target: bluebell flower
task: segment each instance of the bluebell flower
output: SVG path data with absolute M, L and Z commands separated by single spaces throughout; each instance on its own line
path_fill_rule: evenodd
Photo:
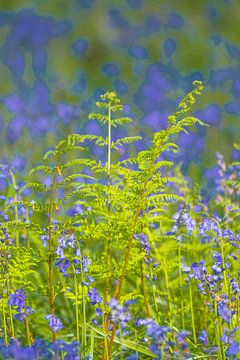
M 127 93 L 128 91 L 128 85 L 124 82 L 118 79 L 113 83 L 113 84 L 116 91 L 117 92 L 121 95 L 123 95 Z
M 126 0 L 129 7 L 134 8 L 132 9 L 137 9 L 141 7 L 142 5 L 142 0 Z
M 150 255 L 151 246 L 150 246 L 147 235 L 146 235 L 142 233 L 138 234 L 134 234 L 134 238 L 139 241 L 144 251 L 149 255 Z
M 229 342 L 229 336 L 227 332 L 224 332 L 220 339 L 221 342 L 228 344 Z
M 74 52 L 75 55 L 79 56 L 83 56 L 87 51 L 89 47 L 89 41 L 87 39 L 83 38 L 79 38 L 73 43 L 72 48 Z
M 223 301 L 221 301 L 218 305 L 218 315 L 221 316 L 224 321 L 229 324 L 231 320 L 231 310 L 229 309 L 228 308 L 225 302 Z
M 171 39 L 167 39 L 164 43 L 163 46 L 164 52 L 166 57 L 169 57 L 175 52 L 176 48 L 176 42 L 175 40 L 170 38 Z
M 70 267 L 71 263 L 67 258 L 59 258 L 56 263 L 55 265 L 59 268 L 60 273 L 64 274 L 62 275 L 64 276 L 68 276 L 67 272 L 66 274 L 68 268 Z
M 49 236 L 45 234 L 44 234 L 40 236 L 40 238 L 42 242 L 42 246 L 45 247 L 47 246 L 47 242 L 49 238 Z
M 167 18 L 166 24 L 167 26 L 175 29 L 179 29 L 179 28 L 184 26 L 184 21 L 181 16 L 176 13 L 170 13 Z
M 92 288 L 88 291 L 87 295 L 90 300 L 91 304 L 94 305 L 101 302 L 102 301 L 102 297 L 99 294 L 96 288 Z
M 230 281 L 231 286 L 234 293 L 236 296 L 239 292 L 240 294 L 240 289 L 239 284 L 236 280 L 235 278 L 232 278 Z
M 70 247 L 74 248 L 75 242 L 75 235 L 73 232 L 68 238 L 67 245 Z
M 129 48 L 128 53 L 128 54 L 136 59 L 142 60 L 147 58 L 148 54 L 148 53 L 147 49 L 142 46 L 138 45 L 133 45 Z
M 112 64 L 108 63 L 110 64 L 105 64 L 102 68 L 103 73 L 110 77 L 116 76 L 119 75 L 119 70 L 117 66 L 118 65 Z
M 83 270 L 84 272 L 88 272 L 88 268 L 91 263 L 90 259 L 86 256 L 82 256 L 82 264 Z
M 229 357 L 234 357 L 234 359 L 236 359 L 235 355 L 239 354 L 240 350 L 240 346 L 238 342 L 234 341 L 229 345 L 229 346 L 226 352 L 226 355 Z
M 24 291 L 21 289 L 17 290 L 14 292 L 16 293 L 10 294 L 10 298 L 8 302 L 9 305 L 12 306 L 16 306 L 18 312 L 21 312 L 24 307 L 25 309 L 25 299 L 26 295 Z
M 59 318 L 58 318 L 55 316 L 51 314 L 50 314 L 45 317 L 49 322 L 49 326 L 53 332 L 56 332 L 62 329 L 63 327 L 62 323 Z
M 113 323 L 118 323 L 124 328 L 126 327 L 127 323 L 131 318 L 130 312 L 128 311 L 127 307 L 125 307 L 119 304 L 119 303 L 116 299 L 112 298 L 109 302 L 108 304 L 111 310 L 110 314 L 110 318 Z
M 199 333 L 198 339 L 204 346 L 208 346 L 209 342 L 208 344 L 208 335 L 206 331 L 207 330 L 201 330 L 200 335 Z

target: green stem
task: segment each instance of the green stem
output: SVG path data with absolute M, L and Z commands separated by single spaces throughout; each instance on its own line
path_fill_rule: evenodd
M 193 340 L 196 345 L 197 340 L 196 337 L 195 321 L 194 314 L 193 300 L 192 295 L 192 288 L 190 280 L 189 283 L 189 292 L 190 302 L 191 316 L 192 328 L 193 336 Z
M 3 320 L 4 336 L 5 345 L 9 345 L 8 344 L 7 330 L 6 317 L 4 304 L 4 300 L 2 297 L 2 306 Z
M 76 318 L 76 327 L 77 337 L 77 341 L 80 345 L 80 339 L 79 322 L 79 315 L 78 298 L 78 292 L 77 277 L 75 273 L 74 274 L 74 279 L 75 295 L 75 302 L 76 306 L 75 310 Z M 75 269 L 74 270 L 75 272 Z
M 111 180 L 110 173 L 111 175 L 111 102 L 109 102 L 108 107 L 108 145 L 107 168 L 107 187 L 108 195 L 107 199 L 108 217 L 108 232 L 106 241 L 105 246 L 105 258 L 107 270 L 105 290 L 104 293 L 104 311 L 103 313 L 104 317 L 104 321 L 103 325 L 105 329 L 106 334 L 108 334 L 108 313 L 107 304 L 109 300 L 110 277 L 111 259 L 111 243 L 110 224 L 111 202 L 110 192 Z M 103 354 L 103 359 L 105 356 L 106 351 L 105 350 L 106 346 L 104 341 Z
M 30 346 L 32 345 L 29 326 L 29 321 L 27 317 L 26 316 L 24 320 L 25 320 L 26 333 L 27 335 L 28 345 Z
M 184 305 L 183 288 L 182 270 L 181 267 L 181 245 L 179 241 L 178 246 L 178 256 L 179 274 L 179 279 L 181 302 L 181 315 L 182 325 L 182 329 L 185 330 L 185 322 Z
M 11 329 L 12 337 L 15 338 L 15 334 L 14 327 L 13 318 L 11 306 L 9 304 L 9 308 L 10 320 Z
M 48 248 L 49 252 L 48 265 L 49 285 L 49 301 L 50 311 L 51 315 L 54 315 L 55 311 L 54 300 L 54 296 L 53 275 L 53 257 L 54 253 L 53 248 L 52 227 L 52 221 L 54 202 L 54 198 L 56 186 L 57 170 L 55 170 L 53 175 L 52 188 L 50 193 L 48 221 L 49 225 L 48 235 L 49 239 L 48 242 L 49 246 Z M 53 330 L 52 333 L 52 341 L 55 342 L 56 340 L 56 334 Z
M 153 275 L 153 265 L 151 261 L 149 266 L 150 270 L 150 274 L 151 284 L 152 294 L 154 306 L 157 319 L 158 323 L 159 325 L 160 323 L 160 316 L 157 302 L 156 295 L 156 286 L 154 282 Z M 144 229 L 150 240 L 150 245 L 152 242 L 152 235 L 151 231 L 147 228 Z
M 223 267 L 225 267 L 224 264 L 225 266 L 224 253 L 224 248 L 223 239 L 221 236 L 220 243 L 221 255 L 222 257 Z M 223 272 L 224 280 L 224 290 L 227 295 L 229 295 L 227 278 L 226 275 L 226 271 Z
M 216 340 L 218 347 L 218 359 L 220 360 L 224 360 L 225 358 L 224 350 L 220 341 L 221 335 L 221 330 L 219 324 L 218 314 L 217 309 L 217 302 L 215 298 L 214 301 L 214 310 L 215 314 L 216 332 Z
M 172 308 L 171 297 L 169 283 L 168 274 L 166 264 L 167 264 L 165 256 L 165 254 L 163 255 L 164 263 L 164 271 L 165 283 L 167 291 L 168 302 L 169 310 L 169 323 L 172 328 L 173 323 Z
M 143 260 L 141 260 L 141 280 L 143 292 L 144 300 L 145 307 L 146 313 L 147 318 L 151 318 L 149 302 L 148 301 L 147 291 L 145 279 L 144 272 L 144 267 Z
M 82 355 L 85 360 L 86 348 L 86 343 L 87 345 L 86 336 L 86 306 L 85 291 L 84 284 L 85 280 L 82 262 L 82 259 L 81 250 L 79 246 L 80 257 L 80 261 L 81 279 L 82 299 L 82 339 L 82 348 L 81 346 L 82 351 Z
M 16 203 L 17 201 L 17 192 L 18 188 L 16 182 L 14 174 L 11 168 L 9 169 L 13 185 L 15 191 L 14 192 L 14 202 Z M 17 204 L 16 204 L 14 205 L 15 219 L 15 220 L 17 228 L 18 229 L 19 218 L 18 213 L 18 208 Z M 16 230 L 16 245 L 18 248 L 20 244 L 19 239 L 19 232 L 20 231 Z

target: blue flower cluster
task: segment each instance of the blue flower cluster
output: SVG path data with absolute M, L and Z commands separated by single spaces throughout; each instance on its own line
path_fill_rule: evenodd
M 56 332 L 62 329 L 63 328 L 62 321 L 61 323 L 60 319 L 55 316 L 51 314 L 50 314 L 45 317 L 48 321 L 49 322 L 49 326 L 53 332 Z
M 16 290 L 15 293 L 10 294 L 10 298 L 8 302 L 8 304 L 12 307 L 16 308 L 16 312 L 17 312 L 14 316 L 14 318 L 18 320 L 23 321 L 25 317 L 33 313 L 32 307 L 26 306 L 25 300 L 26 296 L 25 292 L 21 289 L 18 290 Z
M 24 359 L 43 359 L 54 360 L 58 357 L 64 356 L 64 360 L 80 360 L 79 354 L 79 344 L 75 341 L 71 343 L 67 343 L 61 340 L 59 340 L 54 343 L 49 343 L 41 339 L 37 338 L 31 346 L 23 346 L 19 341 L 15 340 L 11 340 L 9 345 L 4 344 L 3 339 L 0 339 L 0 353 L 3 359 L 8 359 L 22 360 Z

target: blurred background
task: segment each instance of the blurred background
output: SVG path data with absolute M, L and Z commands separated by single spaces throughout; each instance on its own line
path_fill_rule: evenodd
M 125 135 L 143 135 L 143 141 L 136 144 L 138 150 L 148 146 L 152 132 L 165 127 L 167 116 L 172 113 L 185 93 L 191 90 L 193 79 L 202 80 L 205 86 L 204 94 L 198 101 L 192 113 L 211 126 L 207 128 L 200 127 L 191 135 L 182 135 L 178 141 L 182 148 L 176 159 L 195 182 L 213 174 L 205 169 L 213 167 L 216 152 L 220 151 L 227 160 L 240 156 L 233 149 L 233 142 L 239 142 L 240 128 L 239 124 L 240 104 L 240 2 L 228 0 L 203 0 L 199 1 L 157 0 L 50 0 L 29 1 L 23 0 L 1 0 L 0 12 L 0 130 L 1 162 L 10 164 L 18 170 L 25 172 L 32 166 L 40 162 L 44 149 L 49 149 L 71 132 L 100 134 L 103 130 L 94 120 L 88 120 L 88 113 L 95 110 L 94 104 L 101 94 L 108 90 L 115 90 L 124 103 L 124 114 L 133 118 L 133 123 L 120 131 Z M 125 149 L 122 156 L 128 156 Z M 101 153 L 94 155 L 105 156 Z

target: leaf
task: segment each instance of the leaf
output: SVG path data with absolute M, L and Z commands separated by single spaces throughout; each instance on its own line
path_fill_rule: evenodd
M 136 345 L 136 343 L 132 341 L 123 339 L 124 338 L 119 339 L 115 337 L 114 339 L 114 343 L 121 345 L 133 350 L 139 353 L 150 356 L 152 358 L 156 358 L 156 355 L 154 354 L 146 348 L 141 345 Z M 104 337 L 105 337 L 105 335 L 101 328 L 98 328 L 87 323 L 85 325 L 98 334 Z

